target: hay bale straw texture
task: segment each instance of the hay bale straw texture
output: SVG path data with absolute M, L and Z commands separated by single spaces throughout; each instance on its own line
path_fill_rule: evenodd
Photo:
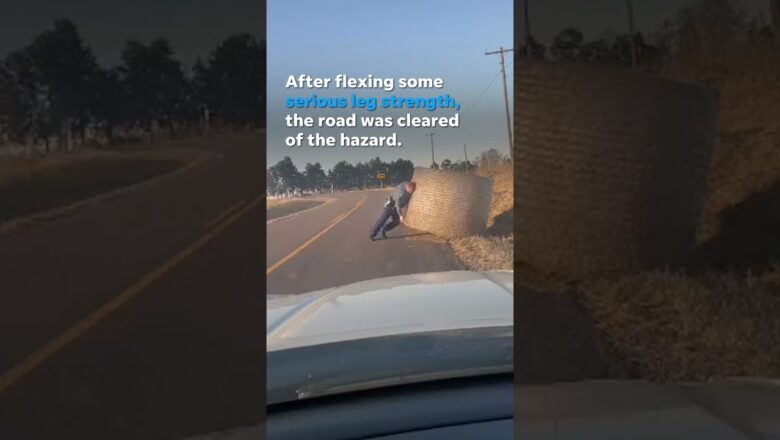
M 492 179 L 475 175 L 470 173 L 422 168 L 414 168 L 413 179 L 417 186 L 411 198 L 405 221 L 407 225 L 415 229 L 431 233 L 441 237 L 450 238 L 481 234 L 485 232 L 492 195 Z
M 673 82 L 622 69 L 579 66 L 525 60 L 516 67 L 515 134 L 516 260 L 548 273 L 577 278 L 591 274 L 613 272 L 675 263 L 686 256 L 694 244 L 696 223 L 703 200 L 707 169 L 714 137 L 715 97 L 709 90 L 695 85 Z

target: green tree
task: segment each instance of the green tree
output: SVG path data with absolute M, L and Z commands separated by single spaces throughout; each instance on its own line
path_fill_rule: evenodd
M 394 185 L 404 181 L 408 181 L 412 178 L 414 167 L 413 163 L 409 160 L 401 159 L 400 158 L 388 164 L 388 176 L 386 176 L 387 182 Z
M 533 36 L 530 36 L 530 40 L 528 44 L 524 42 L 518 49 L 518 55 L 524 57 L 528 56 L 527 46 L 530 46 L 530 58 L 544 59 L 546 54 L 546 47 L 542 44 L 537 41 Z
M 746 34 L 747 32 L 748 41 L 752 44 L 756 46 L 772 47 L 774 40 L 774 31 L 771 25 L 767 23 L 766 16 L 762 13 L 760 13 L 751 19 Z
M 744 10 L 740 9 L 733 0 L 700 0 L 680 9 L 671 26 L 667 26 L 667 34 L 662 37 L 666 40 L 666 45 L 677 51 L 688 52 L 692 51 L 719 52 L 728 44 L 733 42 L 747 30 L 746 16 Z
M 27 127 L 35 140 L 43 139 L 48 147 L 49 136 L 58 136 L 62 141 L 72 133 L 78 133 L 83 143 L 85 139 L 87 126 L 90 122 L 90 108 L 94 100 L 94 81 L 98 66 L 92 51 L 84 42 L 74 24 L 68 20 L 56 20 L 52 29 L 47 30 L 36 37 L 30 45 L 10 55 L 7 60 L 8 64 L 13 72 L 20 92 L 18 96 L 28 111 Z
M 584 39 L 583 33 L 574 28 L 568 27 L 559 32 L 554 38 L 550 51 L 554 58 L 561 61 L 565 61 L 574 62 L 582 60 L 582 55 Z
M 33 56 L 28 48 L 23 48 L 10 53 L 5 60 L 5 68 L 6 84 L 12 98 L 10 102 L 14 111 L 9 120 L 9 128 L 14 139 L 24 143 L 36 143 L 43 140 L 48 150 L 49 146 L 49 138 L 57 132 L 51 116 L 49 87 L 42 81 Z
M 454 170 L 463 171 L 469 171 L 473 170 L 477 167 L 469 161 L 458 160 L 453 164 L 451 168 Z
M 159 38 L 146 45 L 134 40 L 128 41 L 122 51 L 122 63 L 120 67 L 129 99 L 127 101 L 130 119 L 137 125 L 145 129 L 153 140 L 155 126 L 159 124 L 168 127 L 172 137 L 175 133 L 176 122 L 181 118 L 184 105 L 186 101 L 187 85 L 180 63 L 172 57 L 173 52 L 168 40 Z
M 302 179 L 299 171 L 289 156 L 285 156 L 285 157 L 269 169 L 271 180 L 275 182 L 276 187 L 278 191 L 285 192 L 300 188 Z
M 123 105 L 127 98 L 120 75 L 120 72 L 116 69 L 100 69 L 96 76 L 94 101 L 92 105 L 93 117 L 97 129 L 101 131 L 109 143 L 113 143 L 116 128 L 125 124 L 127 114 Z
M 499 165 L 505 161 L 506 157 L 495 149 L 490 149 L 481 153 L 478 160 L 478 164 L 479 168 L 490 168 L 495 167 Z
M 265 115 L 263 101 L 265 94 L 265 42 L 259 42 L 249 34 L 241 33 L 229 37 L 212 52 L 206 64 L 198 60 L 194 68 L 194 82 L 201 105 L 210 109 L 215 117 L 227 123 L 239 126 L 259 126 Z
M 206 112 L 213 112 L 213 96 L 216 92 L 211 90 L 212 82 L 209 69 L 199 56 L 194 63 L 192 71 L 192 78 L 190 82 L 190 97 L 192 105 L 192 110 L 197 113 L 194 119 L 198 121 L 201 128 L 202 134 L 206 134 Z
M 367 187 L 372 186 L 373 181 L 374 181 L 371 167 L 369 163 L 359 162 L 355 164 L 354 169 L 355 170 L 352 182 L 351 182 L 353 187 L 363 189 Z
M 327 181 L 327 176 L 320 163 L 316 162 L 315 164 L 307 163 L 304 172 L 304 180 L 305 182 L 304 187 L 309 190 L 320 189 L 324 189 Z
M 280 192 L 281 190 L 280 186 L 280 182 L 278 182 L 277 177 L 270 169 L 266 169 L 266 193 L 270 195 L 274 195 Z
M 18 142 L 22 140 L 28 128 L 27 125 L 29 121 L 25 119 L 29 116 L 30 110 L 24 100 L 23 92 L 14 77 L 14 72 L 6 66 L 6 62 L 0 63 L 0 143 L 4 137 Z
M 356 167 L 346 161 L 340 161 L 333 166 L 329 171 L 329 179 L 335 188 L 342 190 L 352 189 L 356 187 L 355 183 L 356 179 Z
M 34 40 L 30 49 L 43 82 L 48 86 L 52 117 L 59 130 L 64 123 L 66 130 L 75 130 L 80 136 L 82 144 L 85 140 L 86 128 L 90 121 L 90 108 L 94 100 L 94 82 L 98 69 L 95 57 L 91 50 L 84 42 L 74 24 L 68 20 L 56 20 L 52 30 L 46 31 Z

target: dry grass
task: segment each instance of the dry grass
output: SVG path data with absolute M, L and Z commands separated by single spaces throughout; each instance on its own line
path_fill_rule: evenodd
M 496 221 L 502 216 L 512 212 L 514 204 L 514 181 L 513 168 L 511 163 L 507 163 L 492 167 L 478 169 L 475 174 L 486 177 L 491 177 L 493 180 L 493 196 L 491 202 L 491 207 L 488 219 L 488 229 L 492 228 L 496 225 Z M 503 232 L 510 233 L 511 229 Z M 509 223 L 511 226 L 511 218 Z
M 94 150 L 79 150 L 79 151 L 67 153 L 61 152 L 56 152 L 45 155 L 34 155 L 30 156 L 22 155 L 8 155 L 0 156 L 0 185 L 9 181 L 40 173 L 45 173 L 51 171 L 55 172 L 60 169 L 65 168 L 74 164 L 92 160 L 115 160 L 121 157 L 116 153 Z
M 475 174 L 482 177 L 489 177 L 493 179 L 491 204 L 488 216 L 487 226 L 489 235 L 477 235 L 447 239 L 429 233 L 409 236 L 407 240 L 422 240 L 448 243 L 461 263 L 466 269 L 475 271 L 508 270 L 513 270 L 513 233 L 512 215 L 514 202 L 513 195 L 514 184 L 512 164 L 502 164 L 494 167 L 484 168 L 479 168 Z
M 667 271 L 659 271 L 629 275 L 616 279 L 591 282 L 584 289 L 586 306 L 597 326 L 607 339 L 637 371 L 644 378 L 659 380 L 700 380 L 733 376 L 778 377 L 780 371 L 780 267 L 760 276 L 740 276 L 733 273 L 694 277 Z
M 466 267 L 467 270 L 478 271 L 505 270 L 513 270 L 513 238 L 511 234 L 507 236 L 474 236 L 450 240 L 450 244 L 455 254 Z
M 703 209 L 698 236 L 700 242 L 708 241 L 718 234 L 721 214 L 753 194 L 766 189 L 780 182 L 780 77 L 780 55 L 768 48 L 758 48 L 743 44 L 723 50 L 721 54 L 696 55 L 687 53 L 663 68 L 662 75 L 672 78 L 705 83 L 715 88 L 719 95 L 719 107 L 716 144 L 712 160 L 709 181 L 709 193 Z
M 128 152 L 118 151 L 86 149 L 69 152 L 54 152 L 47 155 L 23 156 L 0 156 L 0 222 L 5 232 L 29 223 L 35 218 L 37 222 L 58 217 L 74 210 L 86 203 L 97 203 L 103 197 L 110 197 L 155 178 L 182 169 L 211 157 L 213 153 L 197 150 L 180 148 Z
M 327 200 L 311 198 L 298 198 L 294 199 L 266 199 L 266 216 L 267 220 L 273 220 L 318 206 L 326 202 Z
M 266 208 L 273 208 L 284 205 L 292 203 L 294 203 L 301 200 L 293 199 L 267 199 L 266 202 Z
M 140 159 L 151 160 L 173 160 L 185 163 L 191 163 L 205 158 L 211 154 L 201 150 L 185 148 L 171 148 L 167 149 L 153 149 L 124 151 L 89 149 L 82 149 L 69 152 L 53 152 L 48 154 L 20 155 L 0 155 L 0 186 L 15 180 L 61 172 L 71 167 L 90 162 L 117 163 Z
M 493 193 L 488 220 L 488 230 L 491 235 L 485 236 L 472 236 L 463 238 L 451 239 L 449 243 L 456 256 L 467 269 L 477 271 L 504 270 L 513 270 L 513 249 L 514 245 L 512 215 L 514 203 L 514 184 L 512 163 L 491 167 L 477 169 L 476 175 L 493 178 Z

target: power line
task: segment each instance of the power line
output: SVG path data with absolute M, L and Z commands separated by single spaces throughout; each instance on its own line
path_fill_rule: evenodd
M 511 117 L 509 109 L 508 91 L 506 78 L 505 67 L 506 67 L 504 54 L 514 51 L 511 49 L 505 49 L 501 47 L 496 51 L 486 52 L 485 55 L 491 55 L 498 54 L 503 82 L 503 94 L 505 107 L 506 123 L 508 138 L 510 161 L 513 157 L 513 140 L 511 122 Z
M 463 112 L 463 115 L 466 115 L 479 101 L 493 84 L 496 80 L 501 74 L 501 69 L 499 69 L 495 76 L 488 85 L 482 92 L 476 100 L 468 107 L 466 111 Z
M 488 85 L 481 93 L 477 99 L 468 107 L 466 111 L 463 112 L 463 115 L 466 115 L 479 101 L 490 88 L 496 80 L 501 74 L 501 70 L 499 69 L 496 74 L 495 76 Z M 514 60 L 512 60 L 506 65 L 507 69 L 509 67 L 513 64 Z

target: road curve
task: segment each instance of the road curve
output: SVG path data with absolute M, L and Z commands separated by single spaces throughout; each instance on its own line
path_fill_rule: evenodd
M 415 273 L 452 270 L 460 268 L 458 261 L 447 244 L 434 241 L 429 236 L 402 226 L 391 231 L 387 240 L 368 241 L 369 232 L 376 219 L 380 215 L 387 192 L 383 191 L 358 191 L 333 194 L 335 201 L 329 204 L 283 221 L 267 224 L 267 263 L 272 270 L 267 276 L 267 292 L 273 295 L 302 293 L 376 278 Z M 274 268 L 274 264 L 286 258 L 284 263 Z

